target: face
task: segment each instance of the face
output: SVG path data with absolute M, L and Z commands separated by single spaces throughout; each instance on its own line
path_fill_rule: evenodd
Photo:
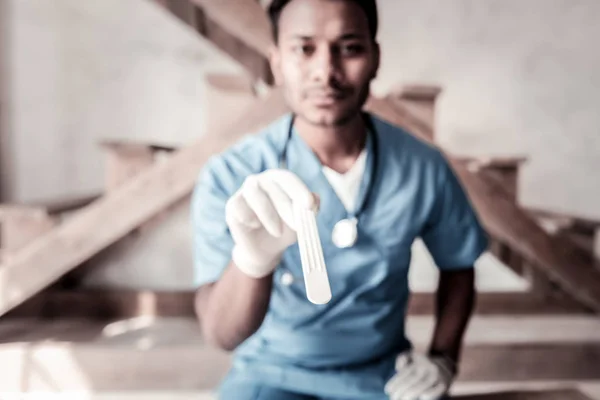
M 314 125 L 325 126 L 338 126 L 346 123 L 358 115 L 368 96 L 370 83 L 375 76 L 379 65 L 379 47 L 371 39 L 366 15 L 359 6 L 352 1 L 338 0 L 293 0 L 284 8 L 279 21 L 279 38 L 271 56 L 271 65 L 277 84 L 283 87 L 287 102 L 297 116 Z

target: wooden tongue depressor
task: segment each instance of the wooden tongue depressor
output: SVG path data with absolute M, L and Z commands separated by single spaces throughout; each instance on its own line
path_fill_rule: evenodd
M 294 217 L 300 252 L 303 273 L 307 297 L 309 301 L 315 304 L 325 304 L 329 302 L 332 296 L 321 243 L 314 211 L 300 206 L 294 206 Z

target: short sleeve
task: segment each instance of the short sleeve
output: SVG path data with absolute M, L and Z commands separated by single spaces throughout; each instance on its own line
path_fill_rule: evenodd
M 480 256 L 488 248 L 488 239 L 468 198 L 463 188 L 445 159 L 441 156 L 442 162 L 441 171 L 438 175 L 435 198 L 427 223 L 421 235 L 423 240 L 439 269 L 444 270 L 467 268 L 471 267 Z
M 191 217 L 193 236 L 194 274 L 194 288 L 217 281 L 229 263 L 233 246 L 233 242 L 226 223 L 225 214 L 225 206 L 229 196 L 227 192 L 219 183 L 215 171 L 205 166 L 198 179 L 191 198 Z

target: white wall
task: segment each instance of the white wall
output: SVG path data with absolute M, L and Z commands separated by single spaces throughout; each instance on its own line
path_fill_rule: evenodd
M 452 152 L 468 154 L 526 154 L 531 158 L 520 183 L 520 200 L 525 204 L 600 219 L 600 67 L 600 2 L 596 0 L 422 0 L 416 1 L 394 0 L 379 0 L 383 56 L 382 69 L 374 90 L 383 93 L 390 85 L 402 82 L 430 82 L 443 85 L 445 91 L 440 101 L 437 125 L 443 145 Z
M 242 73 L 242 68 L 149 0 L 7 0 L 10 7 L 10 37 L 9 62 L 11 111 L 8 116 L 11 127 L 9 148 L 11 155 L 10 199 L 17 201 L 34 201 L 99 190 L 102 182 L 102 157 L 97 145 L 99 140 L 109 138 L 145 140 L 169 144 L 187 143 L 205 132 L 207 116 L 205 112 L 207 104 L 203 75 L 210 72 L 227 73 Z

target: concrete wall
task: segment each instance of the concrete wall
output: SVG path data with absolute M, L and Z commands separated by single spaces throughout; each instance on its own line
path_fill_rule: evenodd
M 527 154 L 531 159 L 520 182 L 520 200 L 525 204 L 600 219 L 600 55 L 600 3 L 596 0 L 423 0 L 419 1 L 379 0 L 383 57 L 382 69 L 374 90 L 383 93 L 390 85 L 402 82 L 430 82 L 440 84 L 446 89 L 440 100 L 437 124 L 443 145 L 452 152 L 468 154 Z
M 144 140 L 168 144 L 184 144 L 202 135 L 207 125 L 207 100 L 203 76 L 208 73 L 243 73 L 237 64 L 149 0 L 112 0 L 92 1 L 70 0 L 3 0 L 9 7 L 9 66 L 11 107 L 8 117 L 11 128 L 3 155 L 9 171 L 7 193 L 9 199 L 15 201 L 34 201 L 100 190 L 102 181 L 102 158 L 97 144 L 100 139 L 121 139 Z

